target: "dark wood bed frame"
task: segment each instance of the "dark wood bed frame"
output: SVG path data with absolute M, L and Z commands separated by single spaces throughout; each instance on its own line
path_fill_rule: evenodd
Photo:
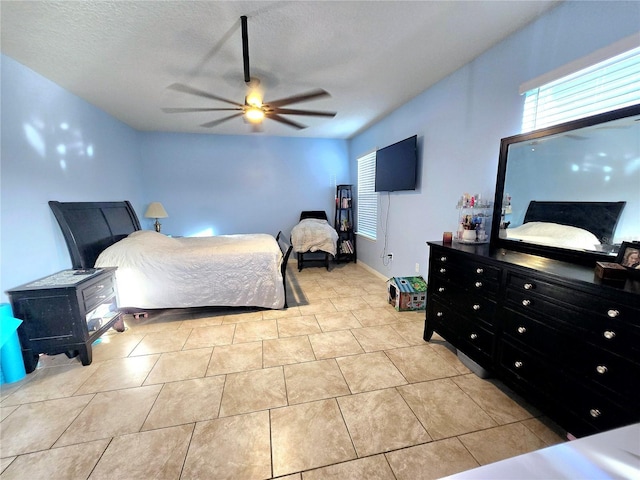
M 297 252 L 298 271 L 301 271 L 305 266 L 309 266 L 310 262 L 316 264 L 321 262 L 326 268 L 328 272 L 331 254 L 319 251 L 314 252 L 308 251 L 306 252 Z M 308 218 L 329 220 L 325 211 L 302 211 L 299 220 L 309 219 Z
M 548 222 L 572 226 L 584 229 L 594 234 L 602 244 L 612 244 L 616 228 L 621 214 L 626 204 L 626 201 L 614 202 L 580 202 L 558 201 L 531 201 L 526 212 L 523 223 L 534 222 Z
M 73 269 L 80 269 L 93 268 L 96 260 L 103 250 L 135 231 L 141 230 L 140 223 L 136 214 L 129 201 L 105 202 L 66 202 L 50 201 L 49 205 L 61 228 L 71 259 Z M 287 308 L 286 281 L 286 267 L 292 248 L 280 231 L 276 239 L 283 256 L 281 267 L 285 297 L 284 308 Z

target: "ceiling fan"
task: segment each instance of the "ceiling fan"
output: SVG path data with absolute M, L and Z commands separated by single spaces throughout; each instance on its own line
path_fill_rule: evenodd
M 244 80 L 250 89 L 243 103 L 236 102 L 181 83 L 175 83 L 166 88 L 181 92 L 226 103 L 234 106 L 223 108 L 191 107 L 181 108 L 162 108 L 163 112 L 168 113 L 208 112 L 217 111 L 232 111 L 237 113 L 202 124 L 202 127 L 210 128 L 237 117 L 243 116 L 250 124 L 259 125 L 265 117 L 297 129 L 302 129 L 307 127 L 281 115 L 293 115 L 334 117 L 336 112 L 291 109 L 282 107 L 302 102 L 330 96 L 324 89 L 317 89 L 304 93 L 264 103 L 260 93 L 254 86 L 260 82 L 250 77 L 248 42 L 247 17 L 241 15 L 244 75 Z

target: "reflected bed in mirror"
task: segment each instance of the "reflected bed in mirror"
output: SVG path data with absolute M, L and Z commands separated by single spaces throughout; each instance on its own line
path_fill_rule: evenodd
M 528 133 L 502 139 L 496 190 L 492 237 L 492 247 L 507 248 L 585 264 L 615 257 L 622 241 L 639 241 L 640 235 L 640 104 L 611 112 Z

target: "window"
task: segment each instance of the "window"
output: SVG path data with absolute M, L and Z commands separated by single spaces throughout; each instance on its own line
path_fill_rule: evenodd
M 522 133 L 542 128 L 640 103 L 640 47 L 638 47 L 535 88 L 527 90 L 522 123 Z
M 375 188 L 376 152 L 374 151 L 357 158 L 358 168 L 357 201 L 357 234 L 371 239 L 376 241 L 377 235 L 377 196 Z

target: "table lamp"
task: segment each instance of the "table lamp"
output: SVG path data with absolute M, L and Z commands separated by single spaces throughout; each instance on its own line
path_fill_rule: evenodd
M 154 224 L 156 232 L 161 232 L 161 225 L 158 220 L 160 218 L 167 218 L 168 214 L 160 202 L 152 202 L 149 206 L 145 214 L 145 218 L 155 218 L 155 222 Z

